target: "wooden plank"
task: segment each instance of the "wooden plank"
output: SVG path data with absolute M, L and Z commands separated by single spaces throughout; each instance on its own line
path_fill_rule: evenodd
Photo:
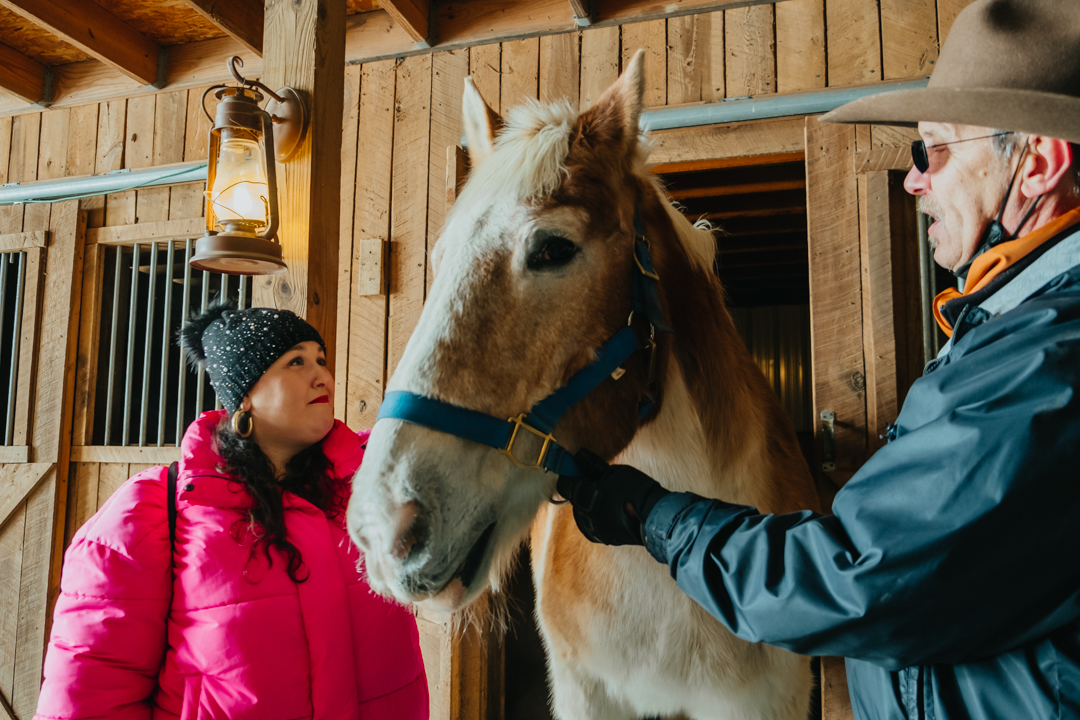
M 100 467 L 98 463 L 79 463 L 76 472 L 74 501 L 69 507 L 68 517 L 71 518 L 71 528 L 67 540 L 67 545 L 76 531 L 84 525 L 97 511 L 98 486 Z
M 468 170 L 467 153 L 459 146 L 455 145 L 447 148 L 447 172 L 445 182 L 446 193 L 445 200 L 445 213 L 449 213 L 467 178 Z
M 450 661 L 450 718 L 476 718 L 480 720 L 500 720 L 503 716 L 503 696 L 504 650 L 499 634 L 473 624 L 452 635 L 449 651 Z M 475 602 L 475 610 L 482 626 L 489 610 L 490 599 L 488 593 Z
M 337 322 L 336 329 L 337 344 L 336 357 L 335 417 L 344 418 L 346 414 L 349 344 L 349 325 L 352 296 L 353 221 L 356 183 L 360 90 L 362 67 L 358 65 L 346 66 L 343 93 L 339 235 Z
M 797 92 L 825 88 L 827 83 L 825 44 L 825 15 L 824 0 L 786 0 L 775 5 L 776 41 L 776 77 L 777 93 Z
M 98 127 L 94 173 L 99 174 L 123 169 L 124 135 L 127 112 L 126 114 L 126 100 L 117 100 L 99 105 Z M 85 200 L 83 206 L 89 213 L 88 226 L 95 227 L 105 224 L 105 215 L 106 199 L 100 196 L 95 196 Z
M 499 114 L 505 117 L 509 109 L 530 99 L 537 100 L 539 96 L 538 84 L 539 62 L 539 37 L 505 42 L 502 46 L 501 61 L 501 81 Z M 445 152 L 440 149 L 439 154 L 445 158 Z
M 0 526 L 4 525 L 11 518 L 12 514 L 24 504 L 28 496 L 37 486 L 54 465 L 50 463 L 28 463 L 24 460 L 17 464 L 7 464 L 0 467 Z M 3 460 L 8 463 L 12 461 Z
M 385 275 L 387 242 L 379 238 L 369 238 L 356 240 L 358 273 L 356 295 L 361 296 L 372 296 L 385 294 Z
M 576 109 L 579 104 L 580 67 L 580 33 L 566 33 L 540 37 L 539 85 L 539 100 L 544 103 L 566 100 Z
M 629 24 L 622 26 L 621 49 L 622 67 L 626 68 L 637 49 L 645 49 L 643 95 L 643 102 L 646 107 L 661 106 L 667 104 L 667 58 L 666 21 L 661 19 L 646 22 Z
M 363 167 L 358 167 L 356 179 L 356 196 L 353 228 L 354 238 L 373 237 L 390 240 L 390 205 L 393 149 L 394 145 L 395 64 L 392 60 L 364 65 L 361 86 L 359 125 L 365 129 L 358 139 L 357 156 L 364 159 Z M 365 297 L 353 297 L 350 309 L 348 382 L 345 421 L 352 428 L 364 428 L 374 426 L 385 385 L 386 344 L 388 317 L 388 295 Z M 353 265 L 353 275 L 358 276 L 358 264 Z
M 52 564 L 56 555 L 52 548 L 57 520 L 58 492 L 67 490 L 58 480 L 56 467 L 52 467 L 26 500 L 22 566 L 20 575 L 19 606 L 15 652 L 15 675 L 10 704 L 18 717 L 31 717 L 36 708 L 48 635 L 48 606 L 49 584 L 53 571 Z
M 853 720 L 853 712 L 848 689 L 844 658 L 834 657 L 821 657 L 822 713 L 823 720 Z
M 893 321 L 892 255 L 889 210 L 888 171 L 877 171 L 858 176 L 861 274 L 862 280 L 863 331 L 866 384 L 866 408 L 869 449 L 874 450 L 883 443 L 878 437 L 884 433 L 885 425 L 896 416 L 896 348 Z
M 181 449 L 177 447 L 129 447 L 107 446 L 83 446 L 73 445 L 71 449 L 71 461 L 79 463 L 98 463 L 145 464 L 154 465 L 167 464 L 180 459 Z
M 404 60 L 398 66 L 394 136 L 391 220 L 390 316 L 389 321 L 387 375 L 391 375 L 421 314 L 426 286 L 426 245 L 428 190 L 428 169 L 416 159 L 429 156 L 429 141 L 432 64 L 430 56 L 416 56 Z
M 11 129 L 6 183 L 13 182 L 29 182 L 37 179 L 37 157 L 39 149 L 40 125 L 41 113 L 30 115 L 13 118 Z M 21 205 L 0 206 L 0 233 L 8 233 L 42 229 L 38 227 L 24 227 L 24 218 L 26 207 Z
M 620 63 L 620 33 L 618 28 L 597 28 L 585 30 L 581 34 L 580 102 L 579 109 L 584 110 L 592 106 L 607 88 L 618 79 Z
M 469 72 L 477 89 L 489 107 L 497 111 L 501 108 L 500 95 L 502 64 L 501 55 L 502 47 L 498 44 L 469 47 Z
M 202 109 L 201 100 L 205 87 L 186 91 L 185 124 L 183 146 L 183 161 L 189 162 L 208 158 L 208 136 L 211 122 Z M 201 218 L 205 211 L 205 183 L 191 183 L 172 187 L 170 193 L 169 219 Z M 213 98 L 207 98 L 207 108 L 213 107 Z M 205 230 L 205 221 L 200 225 Z
M 878 0 L 830 0 L 826 5 L 828 80 L 829 87 L 872 84 L 881 81 L 881 43 L 878 16 Z
M 922 139 L 916 128 L 910 128 L 882 125 L 874 125 L 870 127 L 872 141 L 871 148 L 900 148 L 910 153 L 911 142 Z
M 381 5 L 416 43 L 425 43 L 430 37 L 430 0 L 381 0 Z
M 57 462 L 61 464 L 60 478 L 66 478 L 66 456 L 70 435 L 71 413 L 81 293 L 82 263 L 84 249 L 85 213 L 80 212 L 78 199 L 55 204 L 52 216 L 52 242 L 48 252 L 48 268 L 43 287 L 41 323 L 32 437 L 33 458 L 34 462 Z
M 804 145 L 804 138 L 801 128 L 804 121 L 802 117 L 793 117 L 720 125 L 658 131 L 652 134 L 653 149 L 649 160 L 659 164 L 761 155 L 802 152 Z
M 17 630 L 20 577 L 22 564 L 25 509 L 25 503 L 17 507 L 15 511 L 4 523 L 0 523 L 0 577 L 5 578 L 6 582 L 0 582 L 0 693 L 6 700 L 11 697 L 15 671 L 15 650 Z
M 75 388 L 72 444 L 77 445 L 90 445 L 93 441 L 96 393 L 99 360 L 98 353 L 100 343 L 102 290 L 104 267 L 103 258 L 105 249 L 100 245 L 91 245 L 85 249 L 83 272 L 79 338 L 76 363 L 77 371 Z
M 86 231 L 86 242 L 90 244 L 113 245 L 128 245 L 136 242 L 180 240 L 202 236 L 206 226 L 201 218 L 188 218 L 186 219 L 95 228 L 91 228 Z
M 938 34 L 941 46 L 946 42 L 948 34 L 956 18 L 962 10 L 974 0 L 937 0 L 937 16 Z
M 128 25 L 96 3 L 76 0 L 0 0 L 0 4 L 33 23 L 57 35 L 65 41 L 143 85 L 152 85 L 158 81 L 158 64 L 160 48 L 157 43 Z
M 886 80 L 895 80 L 925 76 L 931 73 L 938 55 L 936 0 L 880 0 L 880 6 L 883 74 Z
M 128 479 L 128 463 L 102 463 L 98 469 L 98 485 L 97 506 L 93 509 L 96 513 L 106 502 Z
M 288 269 L 284 272 L 260 278 L 253 285 L 253 305 L 291 310 L 320 330 L 326 347 L 328 368 L 333 374 L 336 357 L 342 120 L 344 92 L 345 0 L 298 0 L 288 3 L 274 3 L 266 6 L 264 69 L 261 80 L 269 87 L 291 86 L 307 98 L 308 128 L 291 160 L 278 164 L 277 180 L 280 215 L 278 237 Z
M 184 162 L 185 117 L 187 97 L 184 91 L 157 94 L 154 98 L 154 110 L 153 139 L 149 165 L 157 167 Z M 164 221 L 170 219 L 170 187 L 163 186 L 138 190 L 136 202 L 136 220 L 142 223 Z M 203 183 L 192 183 L 199 187 Z
M 39 146 L 37 180 L 51 180 L 64 177 L 68 174 L 67 165 L 69 158 L 69 147 L 71 135 L 71 109 L 58 109 L 42 113 Z
M 46 68 L 43 64 L 4 44 L 0 43 L 0 67 L 5 67 L 5 72 L 0 75 L 0 89 L 8 92 L 28 104 L 35 104 L 44 100 Z
M 29 463 L 29 448 L 24 445 L 12 445 L 10 446 L 0 446 L 0 464 L 8 464 Z
M 701 102 L 711 102 L 724 98 L 726 91 L 724 72 L 725 55 L 724 44 L 724 12 L 671 18 L 667 24 L 667 105 Z
M 663 174 L 677 172 L 693 172 L 726 168 L 804 162 L 806 155 L 801 151 L 776 154 L 728 157 L 713 159 L 689 161 L 669 164 L 654 165 L 651 171 L 655 174 Z
M 775 26 L 773 5 L 761 5 L 725 11 L 726 93 L 728 97 L 756 96 L 776 92 Z
M 856 138 L 856 151 L 860 152 L 866 151 L 873 148 L 871 126 L 867 124 L 855 124 Z
M 30 248 L 36 248 L 45 247 L 47 243 L 48 231 L 44 230 L 35 230 L 37 231 L 0 234 L 0 252 L 18 252 Z
M 853 156 L 853 165 L 856 173 L 862 173 L 891 170 L 909 170 L 913 164 L 910 148 L 882 148 L 878 149 L 858 152 Z
M 182 0 L 183 4 L 195 11 L 252 52 L 261 56 L 263 51 L 264 13 L 264 3 L 259 0 L 229 0 L 223 3 L 216 0 Z
M 41 297 L 40 290 L 45 266 L 44 259 L 45 251 L 39 247 L 26 250 L 25 282 L 23 294 L 22 320 L 20 330 L 17 387 L 15 412 L 13 420 L 13 444 L 24 446 L 29 442 L 35 398 L 33 393 L 37 366 L 39 327 L 39 320 L 41 313 Z
M 70 139 L 68 145 L 68 154 L 65 171 L 68 177 L 90 175 L 94 173 L 97 159 L 97 139 L 99 107 L 95 104 L 71 108 L 69 122 Z
M 49 161 L 54 158 L 52 149 L 45 148 L 43 154 L 43 142 L 57 143 L 56 157 L 63 157 L 65 134 L 63 130 L 64 114 L 49 113 L 41 113 L 37 116 L 24 116 L 15 120 L 13 131 L 12 163 L 19 159 L 23 164 L 23 176 L 25 180 L 51 179 L 40 176 L 43 169 L 51 170 Z M 32 203 L 26 205 L 23 214 L 23 231 L 43 230 L 48 228 L 51 206 L 47 203 Z M 20 135 L 20 118 L 28 123 L 22 129 L 23 142 L 16 146 L 14 138 Z M 22 150 L 22 157 L 16 154 L 17 149 Z M 52 178 L 58 176 L 50 173 Z
M 445 180 L 447 172 L 446 147 L 458 145 L 463 130 L 462 109 L 462 93 L 465 79 L 468 75 L 469 53 L 466 49 L 432 55 L 432 87 L 428 177 L 427 251 L 429 255 L 442 230 L 445 219 Z M 382 266 L 377 277 L 358 284 L 367 288 L 367 294 L 382 294 L 384 287 Z M 429 264 L 425 280 L 426 288 L 430 289 L 434 276 Z
M 155 105 L 153 96 L 141 96 L 127 100 L 124 141 L 123 167 L 130 169 L 144 168 L 150 165 L 152 157 Z M 105 226 L 128 225 L 139 222 L 136 210 L 137 191 L 132 190 L 106 195 Z
M 866 449 L 865 371 L 862 336 L 862 298 L 857 186 L 851 158 L 854 147 L 854 127 L 822 123 L 812 116 L 806 119 L 808 243 L 810 262 L 811 350 L 813 368 L 815 421 L 823 410 L 832 410 L 836 416 L 836 472 L 826 474 L 838 484 L 842 484 L 864 461 Z
M 429 699 L 429 717 L 433 720 L 444 720 L 449 718 L 460 717 L 452 714 L 451 680 L 453 647 L 453 636 L 448 615 L 437 615 L 420 612 L 416 619 L 422 656 L 428 681 Z

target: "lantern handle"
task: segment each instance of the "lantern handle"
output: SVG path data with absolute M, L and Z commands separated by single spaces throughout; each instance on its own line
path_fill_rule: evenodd
M 285 99 L 280 96 L 264 84 L 256 80 L 246 80 L 240 73 L 238 68 L 243 66 L 243 59 L 238 56 L 233 56 L 226 62 L 230 73 L 237 82 L 249 87 L 259 88 L 275 101 L 279 103 L 284 103 Z
M 204 113 L 213 125 L 214 122 L 214 118 L 205 106 L 205 99 L 208 94 L 215 90 L 228 87 L 224 85 L 214 85 L 206 89 L 202 95 L 200 102 L 201 107 Z

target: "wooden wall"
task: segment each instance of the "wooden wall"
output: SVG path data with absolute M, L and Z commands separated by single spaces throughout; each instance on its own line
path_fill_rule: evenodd
M 346 67 L 342 161 L 336 414 L 355 429 L 373 424 L 385 384 L 400 358 L 432 280 L 427 258 L 447 211 L 447 150 L 459 143 L 462 80 L 470 74 L 491 106 L 501 112 L 526 99 L 564 99 L 586 108 L 617 76 L 626 59 L 639 47 L 645 47 L 647 105 L 662 106 L 922 77 L 932 71 L 940 43 L 965 0 L 787 0 L 777 4 L 542 37 Z M 137 225 L 155 233 L 202 215 L 202 186 L 191 184 L 126 192 L 60 204 L 0 207 L 0 237 L 48 229 L 51 233 L 38 282 L 41 312 L 32 341 L 35 403 L 28 419 L 26 467 L 0 465 L 0 696 L 12 702 L 17 718 L 30 718 L 35 707 L 49 611 L 58 586 L 60 557 L 66 540 L 130 474 L 175 455 L 93 450 L 87 413 L 92 404 L 99 269 L 96 246 L 86 243 L 85 228 Z M 208 122 L 199 108 L 200 91 L 191 89 L 0 119 L 0 184 L 136 168 L 205 158 Z M 667 161 L 804 149 L 802 118 L 656 134 L 657 158 Z M 843 165 L 874 151 L 896 154 L 908 140 L 902 132 L 868 127 L 830 130 L 829 146 L 845 151 L 818 168 L 838 175 L 841 203 L 826 185 L 810 202 L 835 208 L 823 226 L 825 246 L 835 224 L 859 223 L 859 185 Z M 445 618 L 421 618 L 435 718 L 462 717 L 476 698 L 462 697 L 463 673 Z M 862 266 L 857 254 L 842 259 L 811 261 L 811 273 L 842 280 L 833 310 L 835 318 L 861 306 Z M 383 292 L 358 296 L 355 287 L 365 266 L 358 248 L 371 238 L 388 242 Z M 862 345 L 843 338 L 833 351 L 850 359 L 849 371 L 865 373 Z M 843 379 L 832 378 L 814 392 L 819 405 Z M 866 418 L 866 399 L 836 397 Z M 895 166 L 877 155 L 878 170 Z M 834 243 L 850 242 L 841 232 Z

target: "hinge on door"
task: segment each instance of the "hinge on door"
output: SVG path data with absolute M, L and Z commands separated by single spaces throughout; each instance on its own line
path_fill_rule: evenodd
M 823 454 L 822 471 L 829 472 L 836 470 L 835 421 L 835 413 L 830 410 L 824 410 L 820 412 L 820 417 L 823 424 L 822 428 L 823 442 Z

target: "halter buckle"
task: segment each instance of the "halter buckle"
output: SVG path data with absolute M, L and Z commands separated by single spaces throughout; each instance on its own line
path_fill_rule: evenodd
M 500 452 L 506 456 L 509 460 L 522 469 L 531 470 L 540 470 L 544 472 L 549 472 L 544 466 L 549 449 L 555 441 L 552 435 L 543 432 L 525 423 L 526 413 L 522 413 L 518 417 L 510 417 L 507 421 L 515 425 L 506 448 L 500 448 Z M 519 433 L 523 429 L 543 439 L 543 443 L 535 463 L 524 462 L 514 455 L 514 445 Z

